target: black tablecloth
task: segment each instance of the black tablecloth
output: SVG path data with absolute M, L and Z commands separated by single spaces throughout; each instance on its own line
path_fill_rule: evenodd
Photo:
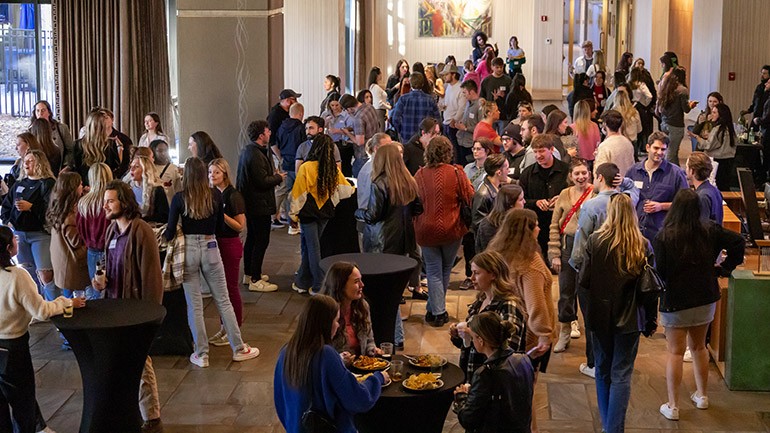
M 188 356 L 193 350 L 193 341 L 187 318 L 187 308 L 184 291 L 181 287 L 171 291 L 164 292 L 163 301 L 163 305 L 167 311 L 166 316 L 154 340 L 150 350 L 150 355 L 169 355 Z
M 355 263 L 361 272 L 364 285 L 364 294 L 370 305 L 373 332 L 375 340 L 378 345 L 384 342 L 394 342 L 395 323 L 402 294 L 417 263 L 414 259 L 404 256 L 379 253 L 356 253 L 354 254 L 340 254 L 324 258 L 320 264 L 325 273 L 335 262 L 344 261 Z
M 350 253 L 358 253 L 360 250 L 359 245 L 358 232 L 356 228 L 357 223 L 354 214 L 358 206 L 357 197 L 355 192 L 351 197 L 341 200 L 335 208 L 335 215 L 327 224 L 320 238 L 321 257 L 324 258 L 337 254 Z
M 150 345 L 166 313 L 165 307 L 149 301 L 130 299 L 104 299 L 88 301 L 86 307 L 75 310 L 72 318 L 56 316 L 50 319 L 68 340 L 78 361 L 83 382 L 83 410 L 80 428 L 81 433 L 109 432 L 114 433 L 140 433 L 142 420 L 138 404 L 139 383 Z
M 442 431 L 447 414 L 453 400 L 454 389 L 464 381 L 464 374 L 458 366 L 449 363 L 443 367 L 441 380 L 445 382 L 443 387 L 437 390 L 422 392 L 414 392 L 405 390 L 400 382 L 395 382 L 384 388 L 382 394 L 372 410 L 366 413 L 356 416 L 356 425 L 361 433 L 398 432 L 438 433 Z M 396 355 L 392 358 L 404 361 L 406 371 L 404 378 L 412 374 L 428 372 L 430 369 L 419 369 L 410 365 L 404 356 Z

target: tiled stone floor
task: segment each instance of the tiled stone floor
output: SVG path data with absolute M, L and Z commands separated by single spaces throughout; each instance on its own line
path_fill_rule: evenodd
M 280 286 L 279 292 L 264 294 L 244 292 L 245 322 L 242 328 L 244 339 L 261 350 L 261 356 L 255 360 L 239 363 L 231 362 L 229 348 L 211 348 L 211 368 L 201 369 L 190 364 L 185 357 L 154 357 L 162 406 L 162 417 L 167 433 L 187 432 L 226 433 L 263 433 L 284 431 L 275 414 L 272 399 L 272 378 L 278 351 L 291 335 L 296 315 L 307 298 L 290 290 L 290 278 L 299 263 L 298 237 L 289 237 L 284 230 L 274 231 L 265 269 Z M 665 365 L 665 341 L 659 332 L 651 339 L 643 339 L 636 362 L 626 426 L 629 433 L 663 433 L 770 432 L 770 393 L 729 392 L 714 365 L 710 367 L 709 379 L 711 408 L 705 411 L 695 410 L 686 398 L 694 387 L 690 364 L 685 364 L 680 421 L 672 422 L 659 415 L 658 408 L 666 398 Z M 578 372 L 578 366 L 583 360 L 584 338 L 574 340 L 566 353 L 552 355 L 548 374 L 541 375 L 535 393 L 540 432 L 600 432 L 594 382 Z M 36 370 L 38 399 L 44 415 L 52 428 L 60 433 L 77 432 L 82 407 L 82 396 L 80 375 L 73 353 L 60 351 L 58 335 L 49 323 L 31 326 L 31 349 Z M 457 363 L 458 352 L 448 340 L 447 326 L 437 329 L 423 324 L 425 301 L 409 301 L 401 310 L 406 317 L 406 353 L 441 353 Z M 450 290 L 447 301 L 452 320 L 463 318 L 474 293 Z M 218 326 L 216 308 L 207 300 L 205 312 L 209 332 L 214 332 Z M 443 431 L 452 433 L 464 431 L 450 411 Z M 463 277 L 460 263 L 453 274 L 454 288 Z M 554 285 L 554 296 L 559 293 Z

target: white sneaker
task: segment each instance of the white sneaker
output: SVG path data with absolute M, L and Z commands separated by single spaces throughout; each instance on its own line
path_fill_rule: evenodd
M 595 369 L 594 367 L 590 367 L 585 363 L 581 363 L 579 367 L 580 374 L 581 373 L 591 378 L 595 378 Z
M 209 367 L 209 360 L 207 355 L 201 356 L 203 357 L 196 355 L 198 354 L 194 353 L 190 355 L 189 359 L 191 363 L 201 368 L 205 368 Z
M 44 429 L 36 433 L 57 433 L 49 427 L 45 427 Z
M 289 226 L 288 230 L 288 234 L 291 235 L 299 235 L 301 232 L 299 227 L 294 228 L 296 227 Z
M 269 281 L 269 276 L 266 274 L 262 274 L 260 278 L 261 278 L 262 281 L 267 282 Z
M 229 345 L 229 340 L 228 340 L 226 331 L 224 329 L 220 329 L 216 334 L 208 339 L 209 344 L 217 347 L 221 347 Z
M 259 349 L 254 347 L 250 347 L 249 345 L 244 343 L 244 344 L 239 350 L 235 352 L 232 359 L 237 362 L 245 361 L 251 359 L 258 357 L 260 353 Z
M 249 275 L 244 274 L 243 279 L 243 280 L 242 284 L 247 285 L 251 282 L 251 276 Z
M 570 336 L 572 339 L 576 339 L 581 337 L 581 334 L 579 322 L 576 320 L 571 322 L 571 331 Z
M 273 292 L 279 290 L 277 285 L 265 282 L 265 281 L 260 280 L 258 281 L 249 283 L 249 291 L 256 292 Z
M 695 405 L 698 409 L 707 409 L 709 406 L 709 400 L 707 396 L 699 396 L 697 395 L 697 391 L 695 391 L 690 397 L 691 400 Z
M 307 293 L 308 291 L 308 290 L 300 288 L 294 283 L 292 283 L 292 289 L 298 293 L 301 294 Z
M 660 406 L 660 413 L 666 418 L 673 421 L 679 421 L 679 409 L 675 407 L 674 408 L 670 407 L 668 403 L 665 403 Z
M 689 347 L 687 347 L 685 352 L 683 356 L 683 362 L 687 362 L 689 363 L 693 362 L 692 352 L 691 351 Z

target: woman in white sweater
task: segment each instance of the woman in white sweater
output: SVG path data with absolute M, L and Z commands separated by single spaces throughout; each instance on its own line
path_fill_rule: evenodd
M 391 109 L 391 105 L 388 103 L 387 94 L 380 85 L 382 76 L 381 69 L 375 65 L 370 71 L 368 79 L 368 88 L 372 95 L 372 104 L 377 113 L 380 124 L 380 129 L 384 131 L 385 121 L 387 117 L 387 111 Z
M 0 281 L 0 392 L 10 408 L 14 430 L 23 433 L 33 433 L 39 431 L 49 431 L 42 420 L 35 396 L 35 377 L 29 347 L 29 323 L 32 318 L 43 320 L 62 313 L 66 303 L 71 302 L 74 307 L 83 306 L 83 301 L 76 299 L 70 300 L 60 297 L 51 302 L 45 301 L 38 292 L 37 286 L 27 271 L 14 265 L 12 258 L 17 252 L 17 242 L 11 229 L 6 226 L 0 226 Z M 0 411 L 7 411 L 7 408 L 0 408 Z

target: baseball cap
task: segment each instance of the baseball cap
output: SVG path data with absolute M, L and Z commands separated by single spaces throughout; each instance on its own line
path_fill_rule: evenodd
M 296 93 L 294 90 L 290 89 L 284 89 L 280 92 L 279 99 L 282 99 L 281 100 L 293 97 L 296 98 L 302 97 L 300 93 Z

